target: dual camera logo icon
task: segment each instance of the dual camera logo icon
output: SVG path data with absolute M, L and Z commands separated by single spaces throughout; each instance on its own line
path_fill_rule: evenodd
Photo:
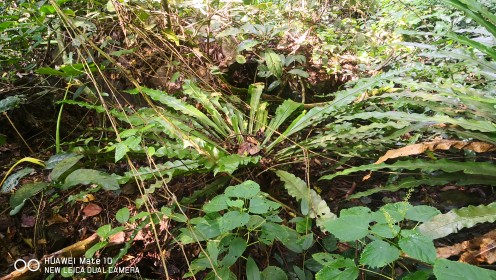
M 21 272 L 27 269 L 33 272 L 34 272 L 40 269 L 40 263 L 38 260 L 34 259 L 32 259 L 26 262 L 25 260 L 21 259 L 17 259 L 14 264 L 14 266 L 15 270 Z

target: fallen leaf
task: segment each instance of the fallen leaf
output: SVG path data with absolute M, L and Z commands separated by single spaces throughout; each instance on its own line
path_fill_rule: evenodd
M 53 225 L 54 224 L 63 223 L 67 223 L 68 221 L 68 219 L 58 214 L 55 214 L 47 220 L 47 226 Z
M 83 210 L 84 215 L 90 217 L 98 215 L 102 210 L 102 208 L 96 204 L 92 203 L 90 203 L 86 205 Z
M 27 216 L 23 214 L 21 218 L 21 227 L 25 227 L 27 228 L 34 227 L 36 221 L 35 217 L 31 216 Z
M 34 248 L 33 245 L 33 240 L 29 238 L 25 238 L 27 239 L 23 239 L 23 240 L 29 247 Z
M 471 150 L 478 153 L 496 151 L 496 145 L 491 144 L 483 142 L 469 142 L 454 140 L 445 140 L 442 139 L 434 141 L 410 145 L 397 149 L 387 151 L 386 154 L 379 158 L 374 164 L 379 164 L 389 159 L 405 156 L 417 155 L 422 153 L 428 150 L 432 151 L 437 150 L 447 150 L 451 148 L 461 149 L 466 150 Z
M 38 241 L 37 239 L 37 244 L 40 245 L 46 245 L 47 244 L 47 240 L 45 239 L 39 239 Z
M 95 198 L 92 194 L 86 194 L 83 198 L 79 199 L 75 200 L 77 201 L 82 202 L 90 202 L 96 199 Z

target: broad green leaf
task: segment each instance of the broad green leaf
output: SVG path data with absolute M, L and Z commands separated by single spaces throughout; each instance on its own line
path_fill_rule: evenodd
M 274 266 L 269 266 L 261 273 L 262 279 L 263 280 L 287 280 L 288 278 L 286 274 L 281 268 Z
M 24 204 L 24 201 L 30 198 L 35 195 L 49 186 L 49 183 L 40 182 L 38 183 L 33 183 L 25 184 L 18 189 L 10 198 L 10 207 L 15 208 L 20 205 Z M 17 213 L 20 209 L 17 209 Z M 11 212 L 11 215 L 13 215 L 13 212 Z
M 252 50 L 253 47 L 257 46 L 260 42 L 256 40 L 250 39 L 242 41 L 239 45 L 238 44 L 237 51 L 238 53 L 243 51 L 246 50 Z
M 458 232 L 460 229 L 473 227 L 477 224 L 487 222 L 492 223 L 496 221 L 496 202 L 489 205 L 471 206 L 452 210 L 444 214 L 438 214 L 428 221 L 422 224 L 418 228 L 419 232 L 433 239 L 436 239 L 444 237 L 450 234 Z
M 244 213 L 237 211 L 230 211 L 218 219 L 219 227 L 221 233 L 226 233 L 239 227 L 243 226 L 247 224 L 250 218 L 250 214 Z
M 258 162 L 260 158 L 259 156 L 253 157 L 247 157 L 236 154 L 231 154 L 233 155 L 223 156 L 217 161 L 217 165 L 214 169 L 214 175 L 215 175 L 220 172 L 225 172 L 229 174 L 231 174 L 235 172 L 239 167 L 239 166 L 243 166 L 247 165 L 251 163 L 258 163 Z
M 496 280 L 496 271 L 481 268 L 471 265 L 465 263 L 452 261 L 444 259 L 438 259 L 434 264 L 434 274 L 437 280 L 462 280 L 473 279 Z
M 249 206 L 249 212 L 255 214 L 265 214 L 280 207 L 278 203 L 271 201 L 263 197 L 258 196 L 250 199 Z
M 58 181 L 62 179 L 63 179 L 63 175 L 69 170 L 76 165 L 81 158 L 83 158 L 83 155 L 75 155 L 64 159 L 55 165 L 50 175 L 51 179 L 54 181 Z
M 283 64 L 281 59 L 279 55 L 275 53 L 272 49 L 267 49 L 264 54 L 264 58 L 267 66 L 269 70 L 275 77 L 279 79 L 282 75 L 282 68 Z
M 130 212 L 128 208 L 126 207 L 124 207 L 117 211 L 116 216 L 116 220 L 121 223 L 127 223 L 129 219 L 130 215 Z
M 100 242 L 99 242 L 94 245 L 85 252 L 85 258 L 90 259 L 92 259 L 95 253 L 99 250 L 103 248 L 108 245 L 108 242 L 106 241 L 102 241 Z
M 230 241 L 228 253 L 222 260 L 220 263 L 222 266 L 229 267 L 231 266 L 241 257 L 245 250 L 247 246 L 247 244 L 245 240 L 239 237 L 237 237 Z
M 248 257 L 246 264 L 246 274 L 247 280 L 261 280 L 261 273 L 256 263 L 252 257 Z
M 358 215 L 349 216 L 339 217 L 338 219 L 327 221 L 324 225 L 326 230 L 328 231 L 341 241 L 355 241 L 367 236 L 369 228 L 370 218 L 369 216 Z
M 304 78 L 308 78 L 309 76 L 308 72 L 305 71 L 300 69 L 293 69 L 287 72 L 290 74 L 291 74 L 299 76 Z
M 364 249 L 361 255 L 360 259 L 360 263 L 366 265 L 370 266 L 372 268 L 378 268 L 383 267 L 388 264 L 393 262 L 398 259 L 400 255 L 400 251 L 395 247 L 384 241 L 380 240 L 376 240 L 368 244 Z
M 409 255 L 410 257 L 414 258 L 426 263 L 433 264 L 436 259 L 436 249 L 432 240 L 429 238 L 415 231 L 411 230 L 403 230 L 401 233 L 402 237 L 399 241 L 398 244 L 402 251 Z
M 353 260 L 349 259 L 337 259 L 330 262 L 315 275 L 315 280 L 326 280 L 330 279 L 343 280 L 350 280 L 357 279 L 359 274 L 359 269 L 356 265 Z
M 259 193 L 260 191 L 260 187 L 256 182 L 249 180 L 246 181 L 236 186 L 231 186 L 227 187 L 224 193 L 227 197 L 233 197 L 244 198 L 248 199 L 253 197 Z
M 414 206 L 411 208 L 407 210 L 405 218 L 409 220 L 421 222 L 426 222 L 436 215 L 441 214 L 441 212 L 435 208 L 431 206 L 423 205 L 417 205 L 419 206 Z
M 109 234 L 112 229 L 111 225 L 109 224 L 105 224 L 107 225 L 100 226 L 97 230 L 96 232 L 100 237 L 105 239 L 106 238 L 110 236 Z
M 397 170 L 402 169 L 411 170 L 420 169 L 424 172 L 428 173 L 439 170 L 446 172 L 463 172 L 467 174 L 476 174 L 490 176 L 496 174 L 496 165 L 488 162 L 466 162 L 454 161 L 446 159 L 436 160 L 423 160 L 420 159 L 416 160 L 398 161 L 392 164 L 380 163 L 382 164 L 370 164 L 349 168 L 343 171 L 321 177 L 319 180 L 329 180 L 339 176 L 346 175 L 360 171 L 374 171 L 384 169 Z
M 60 162 L 65 159 L 76 156 L 76 154 L 74 153 L 60 153 L 52 156 L 45 162 L 46 166 L 45 168 L 48 169 L 52 169 Z
M 104 189 L 108 191 L 113 190 L 119 190 L 119 184 L 117 178 L 112 176 L 108 174 L 97 170 L 87 169 L 78 169 L 73 172 L 66 177 L 65 182 L 61 188 L 62 190 L 66 190 L 73 186 L 80 184 L 85 185 L 92 184 L 96 184 L 100 186 Z
M 124 143 L 123 142 L 119 143 L 116 143 L 115 146 L 115 153 L 114 162 L 116 162 L 123 158 L 129 151 L 129 147 Z
M 203 210 L 204 212 L 209 213 L 221 211 L 227 209 L 228 207 L 227 201 L 230 199 L 223 195 L 218 195 L 211 200 L 205 204 L 204 203 Z
M 235 59 L 237 63 L 242 64 L 246 63 L 246 59 L 245 56 L 239 54 L 237 55 L 236 55 Z
M 376 224 L 370 227 L 370 229 L 372 233 L 381 237 L 390 239 L 396 237 L 397 235 L 401 230 L 400 226 L 394 225 L 390 226 L 389 224 Z
M 250 219 L 248 223 L 246 225 L 247 229 L 251 231 L 259 228 L 264 224 L 266 220 L 260 216 L 256 215 L 250 215 Z
M 419 270 L 414 272 L 406 274 L 403 278 L 400 279 L 404 280 L 429 280 L 432 275 L 432 270 Z
M 207 251 L 210 258 L 213 263 L 213 265 L 217 265 L 218 263 L 219 248 L 218 246 L 219 242 L 215 240 L 211 240 L 207 242 Z

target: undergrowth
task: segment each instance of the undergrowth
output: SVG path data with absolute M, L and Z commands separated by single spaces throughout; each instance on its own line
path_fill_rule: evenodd
M 10 215 L 19 215 L 39 193 L 72 206 L 90 202 L 101 192 L 124 198 L 131 187 L 138 191 L 126 207 L 108 215 L 113 219 L 93 229 L 101 239 L 84 253 L 86 258 L 111 254 L 113 264 L 130 265 L 128 256 L 137 250 L 134 238 L 147 232 L 155 242 L 160 278 L 245 279 L 438 279 L 496 279 L 495 271 L 437 256 L 438 240 L 462 229 L 496 221 L 496 204 L 466 206 L 448 210 L 411 199 L 420 188 L 454 185 L 481 188 L 490 193 L 496 181 L 493 153 L 496 149 L 495 87 L 496 73 L 496 20 L 494 4 L 469 0 L 421 1 L 306 1 L 183 2 L 111 1 L 107 2 L 51 1 L 18 1 L 2 4 L 0 51 L 2 79 L 8 89 L 0 101 L 0 110 L 11 129 L 0 137 L 0 144 L 18 136 L 31 151 L 31 155 L 16 162 L 13 167 L 28 162 L 43 166 L 41 180 L 25 182 L 33 168 L 9 169 L 3 177 L 1 192 L 9 195 Z M 52 153 L 45 161 L 38 159 L 8 114 L 49 94 L 57 106 Z M 66 115 L 85 109 L 82 133 L 76 136 L 64 128 Z M 396 192 L 401 199 L 365 206 L 372 195 Z M 356 176 L 342 197 L 326 197 L 330 190 L 343 187 L 340 178 Z M 124 235 L 120 252 L 112 251 L 113 236 Z M 194 189 L 184 190 L 186 180 L 195 181 Z M 63 277 L 88 277 L 63 271 Z M 337 206 L 337 199 L 347 202 L 347 207 Z M 36 90 L 21 93 L 27 84 Z M 171 263 L 186 265 L 173 271 Z

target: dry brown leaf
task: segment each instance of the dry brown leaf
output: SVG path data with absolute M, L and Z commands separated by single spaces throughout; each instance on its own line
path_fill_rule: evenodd
M 467 142 L 455 140 L 443 140 L 439 140 L 411 145 L 397 149 L 387 151 L 386 154 L 379 158 L 375 163 L 378 164 L 382 163 L 389 159 L 405 156 L 417 155 L 422 153 L 428 150 L 432 151 L 437 150 L 447 150 L 451 148 L 454 148 L 467 150 L 471 150 L 478 153 L 485 152 L 496 151 L 496 145 L 491 144 L 483 142 Z
M 243 142 L 239 147 L 237 153 L 240 155 L 253 155 L 257 154 L 260 150 L 260 146 L 252 143 L 250 142 Z
M 95 198 L 92 194 L 86 194 L 83 198 L 79 199 L 75 200 L 77 201 L 82 202 L 90 202 L 96 199 Z
M 21 218 L 21 227 L 25 227 L 27 228 L 34 227 L 35 223 L 36 225 L 36 221 L 35 217 L 31 216 L 27 216 L 23 214 Z
M 496 229 L 487 233 L 482 236 L 474 238 L 468 241 L 465 241 L 449 246 L 437 248 L 437 258 L 448 258 L 459 255 L 458 261 L 471 264 L 478 265 L 482 263 L 492 264 L 496 262 Z
M 47 220 L 47 226 L 54 225 L 52 224 L 67 223 L 68 221 L 68 219 L 64 217 L 63 217 L 59 214 L 55 214 Z
M 483 238 L 480 247 L 480 258 L 484 260 L 484 262 L 493 265 L 491 264 L 496 263 L 496 240 L 493 238 L 496 236 L 491 236 L 493 237 Z
M 90 203 L 86 205 L 83 210 L 84 215 L 89 217 L 98 215 L 102 210 L 102 208 L 96 204 L 92 203 Z

